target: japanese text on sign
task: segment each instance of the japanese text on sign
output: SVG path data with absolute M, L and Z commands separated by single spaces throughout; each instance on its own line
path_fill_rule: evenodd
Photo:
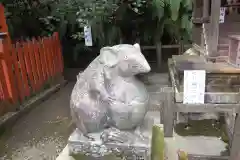
M 205 85 L 206 73 L 206 71 L 204 70 L 185 70 L 184 73 L 184 92 L 183 103 L 186 104 L 204 104 Z

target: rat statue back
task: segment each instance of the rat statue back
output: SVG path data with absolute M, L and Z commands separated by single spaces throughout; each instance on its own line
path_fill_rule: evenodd
M 150 66 L 141 52 L 139 44 L 132 45 L 122 44 L 111 47 L 105 47 L 100 50 L 100 54 L 83 72 L 78 75 L 78 79 L 72 92 L 70 103 L 72 117 L 76 124 L 79 130 L 85 134 L 98 131 L 108 126 L 113 126 L 119 129 L 131 129 L 139 125 L 142 121 L 146 113 L 149 99 L 148 93 L 144 85 L 134 77 L 137 74 L 142 73 L 146 73 L 150 71 Z

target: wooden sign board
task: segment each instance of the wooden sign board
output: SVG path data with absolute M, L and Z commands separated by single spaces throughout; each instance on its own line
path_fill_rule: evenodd
M 206 71 L 204 70 L 185 70 L 184 73 L 184 89 L 183 87 L 184 92 L 183 103 L 186 104 L 204 104 L 205 86 L 206 75 Z

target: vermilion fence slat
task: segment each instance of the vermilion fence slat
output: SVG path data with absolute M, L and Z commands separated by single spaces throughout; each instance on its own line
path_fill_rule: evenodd
M 54 56 L 55 68 L 54 73 L 55 71 L 55 76 L 58 75 L 58 66 L 59 68 L 58 62 L 58 58 L 57 51 L 55 47 L 55 40 L 54 36 L 51 37 L 52 45 L 52 49 Z
M 60 72 L 61 67 L 60 64 L 60 58 L 58 54 L 58 50 L 57 46 L 58 48 L 56 38 L 55 33 L 52 37 L 53 39 L 53 46 L 56 59 L 56 64 L 57 68 L 56 69 L 56 73 L 59 74 Z
M 45 41 L 46 43 L 46 49 L 45 47 L 46 51 L 46 54 L 48 62 L 50 76 L 52 77 L 53 75 L 53 71 L 52 62 L 51 64 L 52 60 L 51 54 L 49 48 L 50 47 L 49 42 L 49 38 L 44 39 L 47 41 Z
M 33 92 L 34 91 L 35 91 L 34 78 L 32 71 L 32 67 L 30 59 L 31 59 L 30 54 L 32 53 L 29 53 L 28 44 L 25 42 L 21 41 L 21 43 L 20 43 L 22 47 L 23 48 L 20 48 L 22 52 L 21 51 L 21 56 L 25 57 L 24 58 L 24 61 L 22 61 L 23 66 L 25 61 L 26 69 L 26 75 L 28 76 L 27 81 L 29 80 L 29 83 L 28 83 L 31 87 Z
M 39 53 L 40 58 L 38 59 L 42 62 L 39 63 L 41 63 L 42 75 L 43 83 L 46 82 L 47 78 L 46 67 L 46 65 L 44 57 L 45 55 L 44 56 L 44 51 L 42 47 L 44 46 L 42 46 L 42 42 L 41 38 L 38 38 L 37 48 Z
M 44 82 L 46 82 L 48 79 L 47 66 L 46 61 L 45 50 L 44 52 L 43 42 L 41 38 L 38 38 L 38 43 L 39 41 L 38 46 L 39 44 L 39 49 L 41 60 L 42 65 L 43 75 Z
M 48 48 L 46 41 L 46 40 L 44 37 L 42 40 L 42 47 L 44 58 L 46 68 L 46 72 L 47 80 L 49 80 L 50 76 L 50 68 L 47 53 L 48 55 L 47 50 L 47 46 Z
M 43 84 L 43 77 L 42 70 L 41 61 L 38 50 L 37 42 L 34 38 L 32 41 L 33 48 L 33 52 L 35 59 L 37 72 L 38 78 L 38 89 L 40 89 Z
M 24 98 L 26 95 L 24 91 L 25 91 L 26 83 L 25 85 L 22 81 L 20 70 L 20 63 L 17 58 L 17 54 L 18 50 L 16 49 L 15 45 L 12 45 L 12 60 L 14 61 L 12 61 L 14 65 L 14 78 L 15 78 L 18 91 L 20 98 L 23 102 Z
M 28 80 L 28 75 L 29 77 L 28 73 L 27 75 L 28 71 L 27 69 L 30 69 L 29 62 L 27 62 L 28 58 L 29 57 L 26 57 L 24 50 L 25 49 L 21 47 L 20 44 L 18 44 L 16 45 L 17 55 L 19 60 L 20 68 L 21 77 L 23 82 L 24 90 L 24 95 L 26 96 L 30 96 L 30 90 Z M 26 67 L 28 66 L 29 68 Z
M 5 100 L 10 98 L 9 91 L 8 93 L 7 85 L 5 80 L 6 78 L 4 74 L 3 65 L 2 67 L 3 62 L 4 61 L 0 59 L 0 81 L 2 88 L 3 97 Z
M 54 59 L 51 48 L 53 48 L 49 46 L 51 46 L 51 40 L 49 36 L 48 38 L 48 50 L 50 59 L 51 69 L 51 76 L 54 76 Z
M 27 41 L 26 43 L 27 49 L 28 47 L 27 51 L 29 55 L 31 64 L 31 70 L 33 75 L 34 81 L 32 88 L 34 88 L 34 90 L 35 92 L 38 88 L 38 82 L 37 71 L 36 66 L 35 57 L 33 53 L 34 50 L 33 49 L 32 43 L 29 42 L 31 41 Z
M 0 82 L 0 100 L 1 102 L 4 98 L 4 94 L 3 93 L 1 81 Z M 1 75 L 0 78 L 2 78 Z
M 50 68 L 51 72 L 49 73 L 51 73 L 51 77 L 53 77 L 54 73 L 53 57 L 52 54 L 50 47 L 51 46 L 50 39 L 51 38 L 47 37 L 47 50 L 49 61 L 50 66 L 51 70 Z
M 1 82 L 0 83 L 0 101 L 3 101 L 4 100 L 4 96 Z M 1 78 L 1 77 L 0 76 L 0 78 Z
M 53 64 L 53 75 L 56 76 L 56 67 L 57 69 L 56 63 L 56 59 L 57 59 L 56 55 L 54 51 L 54 45 L 53 38 L 51 37 L 49 37 L 49 41 L 51 46 L 50 50 L 51 52 Z
M 36 85 L 37 91 L 40 90 L 41 85 L 39 72 L 38 63 L 39 60 L 35 52 L 35 46 L 34 42 L 35 40 L 33 37 L 32 41 L 27 42 L 30 43 L 31 53 L 33 57 L 34 57 L 33 62 L 35 66 L 35 70 L 36 80 Z

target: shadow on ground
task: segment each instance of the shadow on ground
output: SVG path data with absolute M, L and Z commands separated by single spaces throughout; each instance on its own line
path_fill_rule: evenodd
M 70 96 L 72 89 L 74 85 L 74 82 L 70 82 L 58 92 L 53 95 L 47 100 L 32 110 L 22 118 L 18 120 L 11 130 L 0 137 L 0 159 L 6 160 L 10 159 L 17 160 L 42 160 L 55 159 L 65 146 L 67 142 L 68 137 L 73 130 L 73 126 L 71 120 L 69 109 L 69 104 Z

